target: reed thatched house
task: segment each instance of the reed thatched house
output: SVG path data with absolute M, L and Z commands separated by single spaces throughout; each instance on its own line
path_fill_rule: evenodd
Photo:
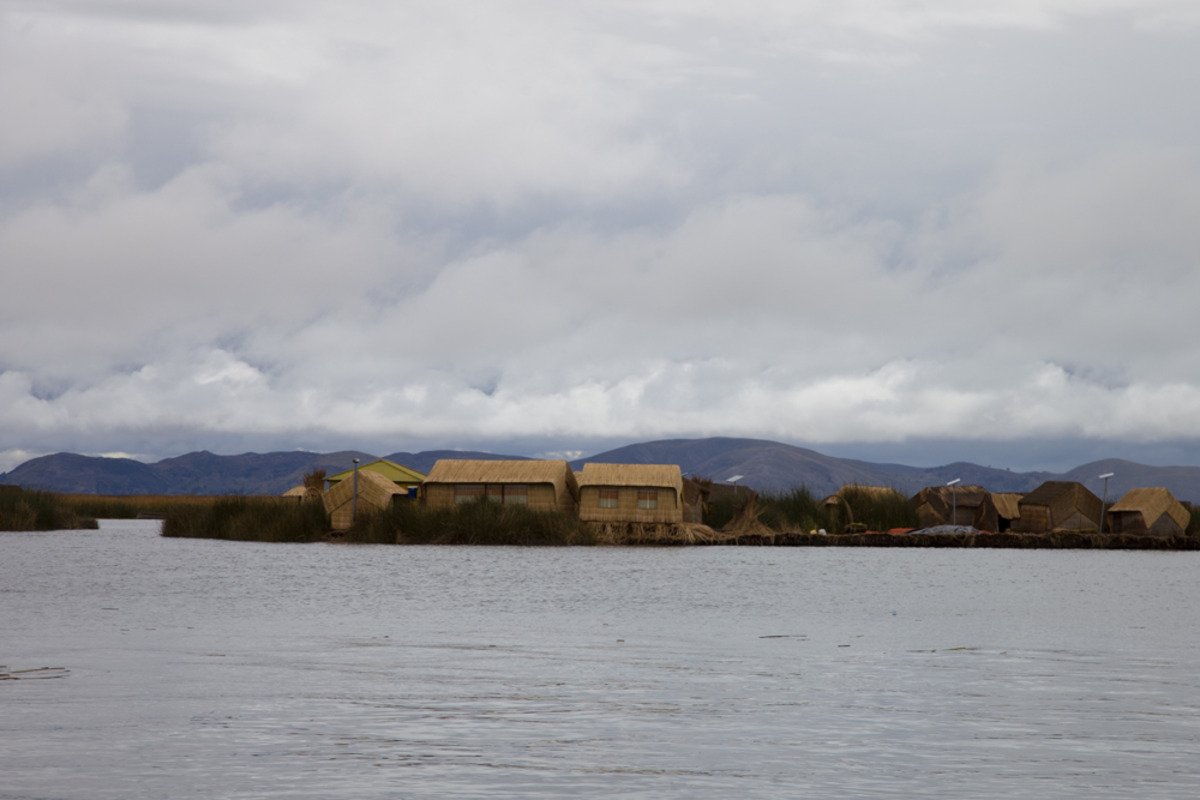
M 281 497 L 294 500 L 298 502 L 304 501 L 309 495 L 309 491 L 307 487 L 303 485 L 298 485 L 290 488 L 281 495 Z
M 997 532 L 1005 532 L 1011 529 L 1020 514 L 1019 504 L 1024 495 L 1019 493 L 1003 492 L 992 492 L 991 496 L 992 502 L 996 509 L 997 515 Z
M 1169 536 L 1185 534 L 1190 521 L 1191 515 L 1187 508 L 1174 497 L 1165 487 L 1150 488 L 1136 488 L 1129 491 L 1110 507 L 1108 514 L 1108 525 L 1106 529 L 1114 533 L 1130 533 Z
M 423 504 L 429 508 L 450 508 L 458 504 L 486 499 L 511 505 L 521 505 L 531 509 L 575 514 L 578 502 L 578 488 L 574 474 L 567 462 L 559 460 L 470 460 L 442 459 L 437 461 L 422 484 Z
M 341 480 L 324 493 L 323 498 L 326 512 L 330 515 L 331 525 L 334 530 L 344 530 L 352 526 L 356 512 L 359 515 L 369 511 L 379 511 L 389 509 L 396 501 L 406 501 L 408 492 L 406 488 L 397 484 L 378 472 L 360 470 L 357 480 Z
M 386 459 L 380 459 L 358 466 L 359 477 L 367 471 L 381 475 L 404 489 L 406 496 L 415 500 L 418 489 L 425 478 L 425 474 Z M 352 468 L 325 478 L 331 488 L 343 481 L 352 480 L 355 470 Z
M 595 522 L 642 523 L 680 523 L 684 522 L 683 480 L 679 465 L 669 465 L 586 463 L 577 479 L 580 493 L 579 516 L 581 520 Z
M 925 528 L 943 525 L 968 526 L 979 530 L 996 532 L 999 527 L 999 515 L 991 493 L 978 485 L 952 486 L 939 485 L 924 488 L 910 499 L 917 513 L 918 527 Z
M 1047 481 L 1021 499 L 1019 503 L 1019 518 L 1014 521 L 1013 530 L 1018 532 L 1047 533 L 1055 531 L 1098 531 L 1103 510 L 1101 500 L 1080 483 L 1065 481 Z

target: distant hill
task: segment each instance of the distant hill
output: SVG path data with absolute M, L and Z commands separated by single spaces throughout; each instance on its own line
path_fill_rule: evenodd
M 69 453 L 59 453 L 33 459 L 0 476 L 0 483 L 66 493 L 129 495 L 134 494 L 275 495 L 301 483 L 305 474 L 321 468 L 330 475 L 351 468 L 355 457 L 365 464 L 379 457 L 359 451 L 320 453 L 300 451 L 222 455 L 199 451 L 149 464 L 126 458 L 93 457 Z M 439 450 L 416 453 L 395 453 L 386 458 L 426 473 L 439 458 L 463 458 L 480 459 L 523 458 L 470 451 Z
M 40 489 L 70 493 L 105 494 L 166 494 L 166 483 L 156 472 L 152 466 L 132 459 L 91 457 L 69 453 L 58 453 L 32 459 L 0 476 L 0 483 L 21 486 L 27 489 Z
M 679 463 L 684 473 L 724 481 L 735 475 L 745 476 L 737 483 L 765 491 L 783 491 L 802 486 L 819 495 L 829 494 L 848 483 L 891 486 L 907 494 L 957 478 L 965 485 L 978 484 L 995 491 L 1029 491 L 1047 479 L 1079 480 L 1099 495 L 1102 483 L 1095 477 L 1106 472 L 1116 473 L 1109 485 L 1110 500 L 1137 486 L 1165 486 L 1182 500 L 1200 500 L 1200 466 L 1157 467 L 1116 459 L 1088 463 L 1062 474 L 1043 472 L 1013 472 L 962 462 L 929 468 L 837 458 L 808 449 L 767 440 L 722 438 L 662 440 L 629 445 L 572 462 L 576 470 L 586 463 Z M 61 492 L 107 494 L 278 494 L 300 483 L 305 474 L 319 468 L 331 474 L 350 468 L 354 457 L 365 463 L 378 457 L 358 450 L 323 453 L 296 451 L 221 456 L 203 450 L 149 464 L 130 459 L 90 457 L 65 452 L 33 459 L 0 476 L 0 483 Z M 439 458 L 520 459 L 524 457 L 472 451 L 438 450 L 414 453 L 396 452 L 385 457 L 426 473 Z
M 333 473 L 351 466 L 354 457 L 372 461 L 375 456 L 354 451 L 321 454 L 299 451 L 221 456 L 205 450 L 146 464 L 132 459 L 96 457 L 62 453 L 35 458 L 0 476 L 0 483 L 60 492 L 122 495 L 139 494 L 277 494 L 302 482 L 304 474 L 320 468 Z
M 933 468 L 922 468 L 893 464 L 881 464 L 829 456 L 808 449 L 767 440 L 724 438 L 665 440 L 629 445 L 574 462 L 577 469 L 589 461 L 605 463 L 678 463 L 684 473 L 723 481 L 734 475 L 744 475 L 739 484 L 767 491 L 784 491 L 802 486 L 819 495 L 831 494 L 844 485 L 852 483 L 893 487 L 909 495 L 924 487 L 960 478 L 964 484 L 979 484 L 995 491 L 1028 491 L 1050 477 L 1050 473 L 1018 473 L 965 463 L 959 463 Z

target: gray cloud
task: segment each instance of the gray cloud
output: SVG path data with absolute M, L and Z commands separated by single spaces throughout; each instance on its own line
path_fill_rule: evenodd
M 699 434 L 764 435 L 836 448 L 915 441 L 1172 441 L 1192 437 L 1200 422 L 1200 374 L 1188 313 L 1199 294 L 1200 114 L 1187 98 L 1200 58 L 1190 3 L 1030 2 L 983 13 L 953 3 L 759 4 L 754 10 L 697 4 L 347 4 L 0 4 L 0 102 L 21 116 L 0 133 L 0 467 L 53 448 L 159 456 L 187 446 L 362 446 L 381 451 L 419 442 L 524 442 L 544 453 L 626 438 Z

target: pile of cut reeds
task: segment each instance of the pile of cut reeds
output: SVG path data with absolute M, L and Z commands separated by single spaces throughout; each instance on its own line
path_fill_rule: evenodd
M 723 543 L 731 538 L 730 534 L 716 532 L 708 526 L 698 523 L 642 523 L 590 522 L 596 544 L 615 546 L 671 546 L 706 545 Z

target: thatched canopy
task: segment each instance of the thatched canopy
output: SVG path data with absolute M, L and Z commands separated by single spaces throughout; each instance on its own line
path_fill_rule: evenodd
M 631 464 L 587 463 L 577 477 L 578 484 L 581 489 L 588 486 L 664 488 L 674 489 L 678 498 L 683 496 L 683 480 L 679 465 Z
M 565 460 L 493 460 L 439 459 L 422 482 L 427 486 L 432 484 L 549 484 L 554 487 L 556 496 L 578 498 L 578 488 L 574 474 Z
M 885 498 L 904 497 L 899 491 L 891 487 L 854 484 L 846 484 L 833 494 L 826 497 L 823 502 L 825 506 L 837 506 L 847 494 L 856 494 L 860 496 L 868 496 L 880 499 Z
M 418 486 L 425 478 L 424 474 L 387 459 L 379 459 L 368 463 L 359 465 L 358 470 L 360 475 L 365 472 L 371 472 L 379 474 L 398 484 L 410 486 Z M 332 485 L 353 477 L 354 469 L 352 468 L 325 478 Z
M 992 492 L 991 497 L 992 501 L 996 508 L 999 517 L 1008 520 L 1013 520 L 1019 518 L 1019 504 L 1023 497 L 1021 493 L 1001 492 Z
M 1124 495 L 1109 509 L 1114 531 L 1134 529 L 1139 530 L 1169 532 L 1184 532 L 1190 523 L 1190 512 L 1165 487 L 1136 488 L 1129 491 Z
M 407 496 L 407 489 L 395 483 L 379 473 L 360 470 L 357 480 L 357 502 L 355 502 L 355 480 L 343 480 L 331 487 L 323 496 L 326 511 L 330 514 L 332 526 L 336 529 L 347 529 L 352 523 L 352 511 L 356 505 L 359 514 L 369 510 L 384 510 L 391 506 L 396 496 Z
M 299 485 L 290 488 L 281 495 L 283 497 L 295 497 L 302 498 L 306 496 L 308 488 L 303 485 Z

